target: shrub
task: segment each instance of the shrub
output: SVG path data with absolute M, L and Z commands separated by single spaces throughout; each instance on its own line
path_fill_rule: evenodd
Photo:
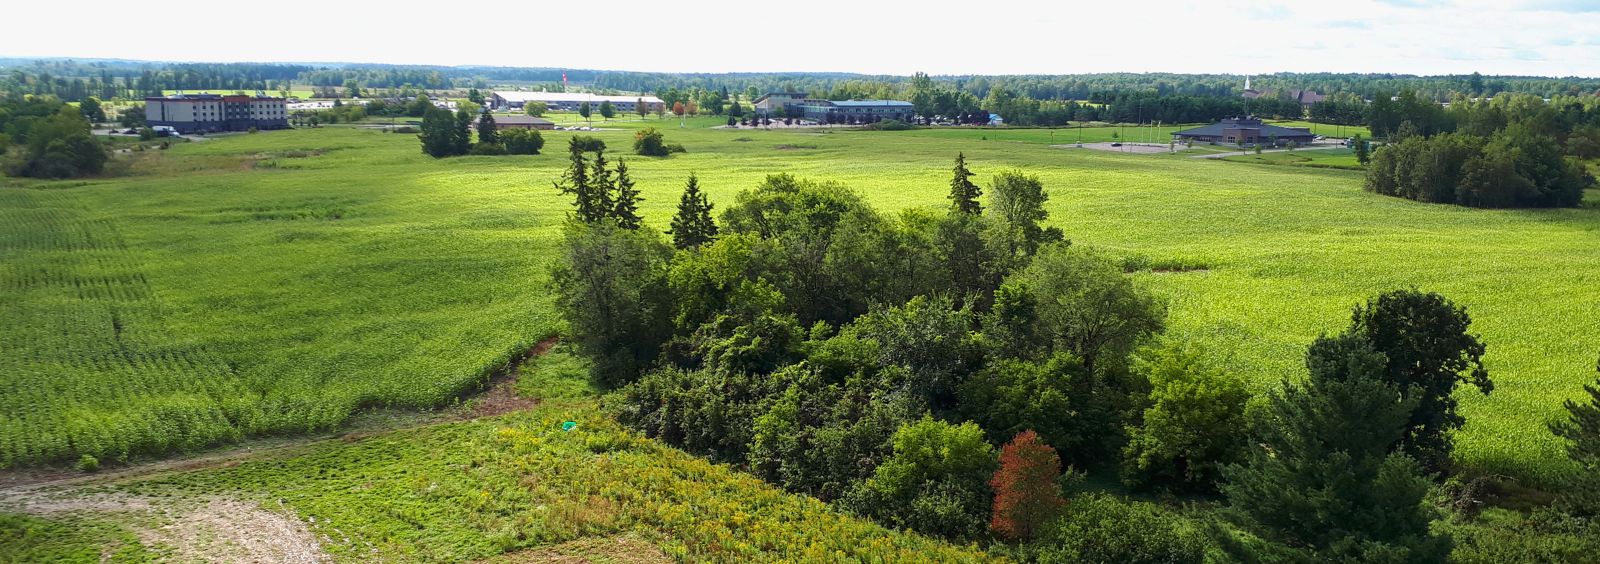
M 94 472 L 100 470 L 100 463 L 96 457 L 88 454 L 82 454 L 78 460 L 76 466 L 78 470 L 85 472 Z
M 647 127 L 636 132 L 635 137 L 634 149 L 637 154 L 644 156 L 651 156 L 662 157 L 667 156 L 670 152 L 664 141 L 664 135 L 654 127 Z
M 1024 560 L 1045 563 L 1187 563 L 1204 561 L 1209 542 L 1198 526 L 1179 516 L 1150 503 L 1125 501 L 1103 493 L 1093 493 L 1070 500 L 1063 515 L 1041 529 L 1036 539 L 1019 550 Z
M 508 129 L 499 132 L 500 141 L 505 145 L 507 153 L 518 155 L 530 155 L 539 154 L 545 144 L 541 133 L 536 130 L 528 129 Z
M 859 513 L 871 516 L 890 526 L 914 529 L 920 532 L 956 538 L 972 538 L 983 532 L 992 497 L 988 481 L 997 466 L 994 450 L 984 439 L 982 430 L 972 422 L 954 425 L 925 416 L 922 420 L 901 427 L 893 437 L 893 453 L 877 467 L 872 477 L 858 485 L 845 499 L 846 505 Z
M 507 150 L 504 145 L 497 143 L 485 143 L 481 142 L 473 145 L 470 154 L 481 156 L 494 156 L 507 154 Z
M 883 131 L 900 131 L 909 130 L 914 127 L 910 124 L 899 120 L 890 119 L 868 125 L 865 129 Z
M 686 153 L 685 147 L 681 144 L 672 143 L 674 144 L 667 144 L 666 147 L 667 152 L 675 154 L 678 153 Z
M 1031 538 L 1041 526 L 1054 517 L 1063 503 L 1059 481 L 1061 474 L 1061 462 L 1054 449 L 1039 441 L 1037 434 L 1030 430 L 1019 434 L 1003 447 L 1000 457 L 1000 467 L 989 483 L 996 490 L 990 526 L 1000 536 L 1011 539 Z
M 417 128 L 410 126 L 400 126 L 391 130 L 395 133 L 410 134 L 419 132 Z
M 1165 487 L 1180 491 L 1206 491 L 1214 489 L 1222 466 L 1239 460 L 1244 450 L 1245 406 L 1250 396 L 1241 380 L 1229 376 L 1207 362 L 1193 349 L 1173 346 L 1158 350 L 1148 369 L 1151 384 L 1150 407 L 1144 410 L 1142 425 L 1128 428 L 1130 439 L 1124 450 L 1123 479 L 1130 486 Z
M 247 131 L 248 134 L 254 134 L 258 133 L 258 129 L 255 127 L 250 127 Z

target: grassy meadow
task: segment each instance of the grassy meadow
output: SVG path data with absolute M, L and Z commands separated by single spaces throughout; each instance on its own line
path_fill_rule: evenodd
M 335 428 L 364 407 L 435 407 L 454 403 L 563 324 L 552 312 L 548 272 L 568 202 L 550 186 L 562 169 L 567 131 L 548 131 L 546 155 L 431 159 L 421 154 L 415 136 L 348 126 L 221 137 L 139 155 L 127 177 L 65 182 L 7 181 L 0 196 L 0 350 L 0 466 L 72 462 L 85 452 L 108 461 L 201 447 L 251 437 Z M 1169 301 L 1172 334 L 1204 342 L 1262 389 L 1300 374 L 1303 349 L 1318 334 L 1343 329 L 1353 304 L 1380 291 L 1409 286 L 1441 292 L 1467 307 L 1488 347 L 1486 361 L 1497 386 L 1493 395 L 1460 394 L 1468 424 L 1458 438 L 1458 461 L 1472 468 L 1544 483 L 1571 470 L 1546 426 L 1592 377 L 1600 337 L 1600 213 L 1595 210 L 1480 210 L 1424 204 L 1363 193 L 1358 171 L 1242 164 L 1169 155 L 1135 155 L 1049 148 L 1048 130 L 778 131 L 711 129 L 717 118 L 643 120 L 631 115 L 594 134 L 625 155 L 634 127 L 656 125 L 689 152 L 664 159 L 626 158 L 645 199 L 641 208 L 652 228 L 665 228 L 684 180 L 693 171 L 717 205 L 775 172 L 843 182 L 883 210 L 943 205 L 952 158 L 961 151 L 982 179 L 1009 167 L 1040 175 L 1051 192 L 1051 219 L 1077 243 L 1104 247 L 1145 268 L 1134 275 Z

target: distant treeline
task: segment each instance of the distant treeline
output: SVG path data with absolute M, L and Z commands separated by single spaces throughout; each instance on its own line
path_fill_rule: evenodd
M 362 64 L 191 63 L 170 63 L 114 60 L 0 59 L 0 68 L 9 71 L 0 89 L 35 94 L 53 94 L 71 102 L 86 96 L 107 98 L 134 93 L 141 95 L 166 89 L 275 90 L 294 84 L 342 88 L 354 82 L 368 88 L 483 88 L 495 82 L 559 83 L 564 75 L 569 82 L 601 90 L 653 92 L 671 89 L 736 92 L 799 91 L 823 98 L 905 98 L 916 77 L 841 73 L 651 73 L 579 69 L 472 66 L 457 67 Z M 1226 74 L 1103 73 L 1072 75 L 957 75 L 929 77 L 938 86 L 982 99 L 998 88 L 1037 100 L 1101 101 L 1131 92 L 1157 96 L 1236 97 L 1242 90 L 1246 76 Z M 1250 77 L 1257 90 L 1301 89 L 1370 99 L 1380 92 L 1414 91 L 1423 99 L 1444 102 L 1455 96 L 1485 97 L 1508 91 L 1546 97 L 1600 93 L 1600 78 L 1457 75 L 1423 76 L 1389 74 L 1279 73 Z

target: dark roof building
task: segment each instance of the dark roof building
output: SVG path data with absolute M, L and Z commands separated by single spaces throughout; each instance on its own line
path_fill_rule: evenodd
M 537 117 L 522 115 L 510 115 L 495 118 L 497 128 L 509 128 L 530 129 L 549 130 L 554 129 L 555 123 L 549 120 Z
M 1267 144 L 1284 145 L 1291 142 L 1302 144 L 1311 143 L 1316 137 L 1306 128 L 1292 128 L 1266 124 L 1254 117 L 1226 119 L 1206 126 L 1173 132 L 1174 140 L 1243 145 Z

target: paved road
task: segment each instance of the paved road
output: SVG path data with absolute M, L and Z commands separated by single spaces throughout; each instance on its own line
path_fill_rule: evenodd
M 1252 150 L 1243 151 L 1195 155 L 1189 158 L 1202 159 L 1215 159 L 1233 156 L 1246 156 L 1256 153 Z M 1347 148 L 1340 144 L 1332 144 L 1328 145 L 1317 145 L 1298 148 L 1293 150 L 1298 151 L 1330 150 Z M 1289 152 L 1289 149 L 1265 149 L 1261 153 L 1270 153 Z

